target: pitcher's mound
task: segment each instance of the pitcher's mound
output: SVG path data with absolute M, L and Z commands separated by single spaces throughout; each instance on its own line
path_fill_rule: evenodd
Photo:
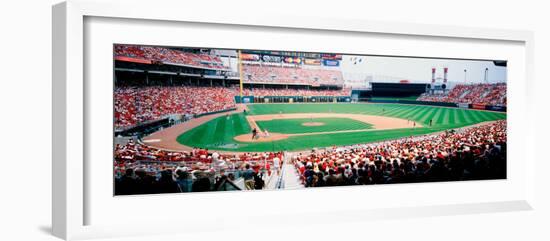
M 241 142 L 267 142 L 281 140 L 288 138 L 288 135 L 283 134 L 279 133 L 270 133 L 269 136 L 261 136 L 257 138 L 253 139 L 252 138 L 252 134 L 247 134 L 239 135 L 234 137 L 234 140 Z
M 321 122 L 305 122 L 300 125 L 305 126 L 322 126 L 326 124 L 322 122 Z

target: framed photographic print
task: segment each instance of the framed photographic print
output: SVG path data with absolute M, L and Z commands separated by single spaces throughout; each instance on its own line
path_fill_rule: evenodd
M 180 15 L 175 9 L 184 4 L 175 2 L 168 7 L 140 1 L 130 8 L 116 2 L 69 1 L 53 7 L 54 76 L 53 219 L 54 234 L 65 239 L 176 232 L 195 232 L 215 228 L 238 228 L 244 223 L 252 227 L 266 224 L 250 221 L 261 217 L 279 225 L 297 225 L 300 216 L 321 222 L 328 215 L 340 220 L 359 220 L 520 210 L 532 209 L 534 165 L 529 94 L 533 41 L 531 32 L 331 19 L 314 19 L 283 15 L 256 19 L 224 13 L 205 16 L 198 13 Z

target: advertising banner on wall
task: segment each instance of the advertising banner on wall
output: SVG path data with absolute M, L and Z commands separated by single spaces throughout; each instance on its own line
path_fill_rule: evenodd
M 286 57 L 285 59 L 284 57 L 284 62 L 288 63 L 299 64 L 301 63 L 301 58 L 291 57 Z
M 506 107 L 502 106 L 486 106 L 486 110 L 496 111 L 505 112 L 506 112 Z
M 321 65 L 321 60 L 319 59 L 304 59 L 304 64 L 309 65 Z
M 471 104 L 471 108 L 474 109 L 484 110 L 486 109 L 486 105 L 480 104 Z
M 116 55 L 115 60 L 120 61 L 130 62 L 137 63 L 148 64 L 152 64 L 152 61 L 150 60 L 136 58 L 121 56 L 117 56 Z
M 281 57 L 277 56 L 265 55 L 261 57 L 264 62 L 281 62 Z
M 342 59 L 342 55 L 340 54 L 334 54 L 325 53 L 321 54 L 321 56 L 323 59 L 336 60 L 340 60 Z
M 459 103 L 456 105 L 460 108 L 468 109 L 469 108 L 469 104 L 467 103 Z
M 326 59 L 324 60 L 323 61 L 323 65 L 332 67 L 336 67 L 339 66 L 339 61 L 334 60 L 330 60 Z
M 260 60 L 260 59 L 259 55 L 255 54 L 241 54 L 241 59 L 243 60 L 256 61 Z

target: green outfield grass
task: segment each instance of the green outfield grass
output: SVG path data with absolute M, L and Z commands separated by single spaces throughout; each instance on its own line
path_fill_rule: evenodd
M 300 118 L 296 119 L 278 119 L 267 121 L 258 121 L 256 122 L 262 130 L 266 129 L 270 132 L 275 133 L 291 134 L 302 133 L 329 132 L 337 131 L 352 130 L 371 129 L 373 125 L 359 121 L 347 118 Z M 325 124 L 321 126 L 303 126 L 302 124 L 308 122 L 320 122 Z
M 231 151 L 272 151 L 287 150 L 291 151 L 302 150 L 318 147 L 325 147 L 335 145 L 347 145 L 388 140 L 415 135 L 421 135 L 471 125 L 482 122 L 506 119 L 506 114 L 493 112 L 440 107 L 396 104 L 251 104 L 249 110 L 248 115 L 288 113 L 347 113 L 386 116 L 412 120 L 420 123 L 425 127 L 413 129 L 408 128 L 389 130 L 369 130 L 357 132 L 296 136 L 292 136 L 287 139 L 271 142 L 251 143 L 237 142 L 232 138 L 237 135 L 247 134 L 251 131 L 243 113 L 234 114 L 227 117 L 219 117 L 201 125 L 179 136 L 176 140 L 182 144 L 194 147 Z M 429 119 L 433 119 L 433 126 L 429 126 Z M 271 128 L 267 128 L 271 132 L 277 132 Z M 306 133 L 305 129 L 300 133 Z

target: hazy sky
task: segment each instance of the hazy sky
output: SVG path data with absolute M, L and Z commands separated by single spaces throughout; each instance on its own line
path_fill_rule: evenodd
M 503 82 L 507 80 L 506 67 L 495 66 L 492 61 L 453 60 L 441 59 L 414 58 L 394 57 L 360 56 L 348 55 L 344 55 L 341 64 L 342 72 L 357 76 L 366 75 L 374 75 L 375 81 L 377 76 L 390 76 L 403 79 L 407 79 L 414 82 L 431 82 L 431 71 L 432 67 L 436 67 L 436 78 L 439 77 L 443 78 L 443 68 L 448 66 L 448 81 L 455 82 L 464 82 L 464 69 L 467 69 L 467 82 L 482 82 L 484 78 L 485 67 L 489 69 L 489 75 L 488 79 L 490 83 L 499 82 Z

